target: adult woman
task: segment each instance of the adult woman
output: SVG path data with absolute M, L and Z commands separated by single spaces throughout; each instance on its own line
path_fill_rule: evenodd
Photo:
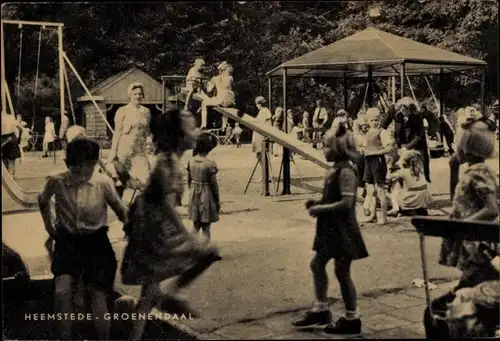
M 272 117 L 272 121 L 273 127 L 278 128 L 276 129 L 282 130 L 283 128 L 284 113 L 282 107 L 277 107 L 273 116 Z M 274 156 L 278 156 L 279 154 L 280 147 L 278 144 L 272 143 L 271 142 L 271 147 Z
M 54 143 L 56 136 L 55 127 L 53 121 L 51 117 L 46 117 L 45 120 L 45 125 L 43 142 L 42 147 L 43 145 L 43 153 L 42 157 L 48 157 L 48 153 L 49 145 L 51 142 L 54 148 Z
M 259 112 L 256 118 L 260 121 L 271 125 L 272 117 L 271 112 L 267 106 L 267 100 L 262 96 L 258 96 L 255 100 L 256 106 Z M 252 148 L 254 153 L 256 153 L 256 156 L 259 161 L 261 160 L 262 144 L 264 140 L 264 136 L 261 135 L 253 131 L 252 142 Z M 260 182 L 261 180 L 257 181 Z
M 17 136 L 19 144 L 20 153 L 20 157 L 22 161 L 24 158 L 24 148 L 28 147 L 29 140 L 30 136 L 30 131 L 27 127 L 27 122 L 23 121 L 23 118 L 21 114 L 18 114 L 16 117 L 17 125 L 21 128 L 18 130 L 19 134 Z
M 128 93 L 130 100 L 128 104 L 119 108 L 116 113 L 115 118 L 115 132 L 112 141 L 112 145 L 108 159 L 113 163 L 122 186 L 116 188 L 121 197 L 130 178 L 130 171 L 132 167 L 132 159 L 139 157 L 143 159 L 147 159 L 147 154 L 151 145 L 151 134 L 149 128 L 149 123 L 151 118 L 151 114 L 149 109 L 141 105 L 144 95 L 144 86 L 140 83 L 131 83 L 128 88 Z
M 220 106 L 227 107 L 235 104 L 235 96 L 232 90 L 233 82 L 234 82 L 232 74 L 233 70 L 232 66 L 226 62 L 222 62 L 218 67 L 219 75 L 212 78 L 208 86 L 207 91 L 208 92 L 212 91 L 215 86 L 216 92 L 215 97 L 208 97 L 203 91 L 202 94 L 203 99 L 201 109 L 202 118 L 201 127 L 202 129 L 206 129 L 207 125 L 207 115 L 209 106 Z M 223 116 L 222 128 L 225 129 L 227 125 L 227 118 Z
M 2 161 L 10 174 L 13 175 L 14 173 L 15 160 L 20 157 L 20 153 L 18 141 L 17 137 L 20 129 L 23 129 L 17 122 L 13 115 L 7 114 L 6 112 L 2 112 L 1 131 L 2 136 L 1 140 L 2 144 Z

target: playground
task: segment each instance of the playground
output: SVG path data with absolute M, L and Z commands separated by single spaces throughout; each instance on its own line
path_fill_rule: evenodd
M 221 195 L 221 220 L 213 225 L 212 239 L 220 248 L 222 260 L 215 265 L 187 291 L 191 301 L 202 314 L 200 318 L 188 321 L 166 321 L 181 337 L 231 339 L 332 338 L 318 329 L 294 330 L 289 322 L 310 307 L 313 289 L 309 272 L 315 221 L 303 206 L 308 198 L 319 198 L 322 191 L 325 172 L 330 166 L 320 149 L 291 135 L 287 128 L 282 131 L 233 106 L 213 105 L 209 115 L 221 115 L 263 137 L 261 154 L 258 159 L 249 144 L 243 144 L 240 148 L 230 143 L 221 143 L 210 155 L 220 170 L 217 176 Z M 370 256 L 354 264 L 352 271 L 359 298 L 359 305 L 364 324 L 361 337 L 388 338 L 423 338 L 422 315 L 426 305 L 426 293 L 432 283 L 436 295 L 446 291 L 460 277 L 457 269 L 440 266 L 437 262 L 441 239 L 433 237 L 427 239 L 428 279 L 423 288 L 415 285 L 422 277 L 419 237 L 409 218 L 392 218 L 383 227 L 373 223 L 362 223 L 361 228 Z M 66 170 L 62 151 L 53 151 L 51 157 L 43 158 L 42 151 L 26 151 L 22 162 L 16 161 L 14 171 L 10 173 L 2 165 L 2 241 L 18 252 L 27 263 L 32 277 L 50 277 L 50 263 L 43 243 L 47 237 L 35 199 L 48 175 Z M 422 62 L 405 56 L 400 71 L 394 68 L 395 61 L 376 61 L 368 63 L 359 55 L 360 60 L 349 60 L 354 66 L 346 71 L 350 76 L 368 78 L 362 103 L 373 107 L 375 95 L 381 103 L 383 94 L 373 94 L 372 77 L 400 77 L 399 96 L 404 97 L 406 83 L 411 88 L 410 76 L 418 76 L 425 71 L 442 76 L 445 68 L 437 67 L 439 56 Z M 311 60 L 316 56 L 314 52 L 303 58 L 283 64 L 269 72 L 269 106 L 272 110 L 271 79 L 282 78 L 283 92 L 283 111 L 287 112 L 287 76 L 313 76 L 321 73 L 346 80 L 345 61 L 325 66 Z M 449 180 L 451 175 L 448 156 L 430 159 L 431 181 L 428 186 L 432 197 L 428 209 L 430 217 L 446 217 L 451 211 Z M 115 133 L 105 113 L 65 53 L 61 42 L 59 49 L 61 91 L 60 112 L 64 112 L 73 99 L 64 87 L 66 66 L 72 70 L 95 109 L 94 114 L 102 120 L 110 134 Z M 109 236 L 120 263 L 126 243 L 121 225 L 113 214 L 109 214 Z M 343 309 L 339 285 L 332 284 L 327 295 L 335 316 Z M 446 66 L 447 73 L 485 66 L 483 61 L 469 60 L 455 61 L 458 67 Z M 168 89 L 162 82 L 163 109 L 186 98 Z M 14 116 L 15 110 L 6 81 L 2 76 L 2 107 Z M 121 294 L 139 297 L 140 287 L 123 285 L 118 274 L 114 289 Z M 189 192 L 186 187 L 181 206 L 177 207 L 187 228 L 192 224 L 187 218 Z M 498 145 L 494 157 L 485 163 L 498 174 Z M 127 205 L 134 198 L 137 190 L 127 189 L 122 198 Z M 378 39 L 394 39 L 368 29 L 364 34 L 378 35 Z M 106 165 L 110 150 L 102 149 L 101 160 Z M 187 165 L 192 156 L 190 150 L 183 155 L 182 164 Z M 352 37 L 336 45 L 337 49 L 358 39 Z M 365 219 L 359 203 L 356 211 L 359 222 Z M 284 147 L 275 156 L 272 152 L 271 144 Z M 206 99 L 195 93 L 192 100 L 203 103 Z M 356 196 L 360 204 L 363 200 L 361 188 Z M 481 106 L 484 111 L 484 79 Z M 444 94 L 441 90 L 439 101 L 442 107 Z M 2 58 L 2 74 L 6 73 Z M 327 272 L 333 276 L 331 266 Z M 256 172 L 258 164 L 263 166 Z

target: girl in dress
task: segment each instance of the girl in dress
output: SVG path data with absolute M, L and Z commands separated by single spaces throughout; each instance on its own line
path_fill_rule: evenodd
M 131 178 L 130 172 L 134 165 L 140 165 L 134 169 L 141 169 L 142 165 L 147 165 L 149 161 L 148 156 L 151 151 L 151 135 L 149 125 L 151 118 L 150 110 L 141 104 L 144 97 L 144 86 L 140 83 L 132 83 L 127 89 L 130 100 L 128 104 L 119 108 L 115 115 L 115 131 L 113 137 L 108 161 L 112 163 L 120 180 L 121 186 L 116 188 L 121 198 Z M 135 177 L 144 178 L 139 170 Z M 144 173 L 149 171 L 149 167 L 144 167 Z
M 240 140 L 242 132 L 241 126 L 240 128 L 238 121 L 237 123 L 236 121 L 235 126 L 235 127 L 233 131 L 233 135 L 236 141 L 236 146 L 237 148 L 241 147 L 241 142 Z
M 233 67 L 225 61 L 218 66 L 220 74 L 217 76 L 213 77 L 207 89 L 208 92 L 212 91 L 215 86 L 216 92 L 216 97 L 208 97 L 203 91 L 202 94 L 203 99 L 201 109 L 202 118 L 201 129 L 206 129 L 207 125 L 208 106 L 219 106 L 228 107 L 235 104 L 235 96 L 232 88 L 234 81 L 232 74 L 233 72 Z M 227 117 L 223 115 L 222 129 L 225 130 L 227 123 Z
M 196 315 L 179 295 L 182 290 L 202 274 L 217 258 L 217 249 L 209 243 L 202 243 L 186 229 L 179 214 L 175 208 L 179 196 L 184 191 L 183 168 L 180 159 L 185 151 L 194 147 L 195 139 L 195 120 L 188 111 L 181 111 L 175 108 L 152 118 L 149 125 L 156 150 L 157 161 L 150 175 L 147 186 L 136 198 L 130 209 L 127 223 L 124 227 L 128 240 L 121 269 L 122 282 L 127 285 L 142 285 L 142 291 L 136 310 L 137 314 L 148 314 L 155 305 L 171 313 Z M 134 321 L 131 340 L 140 340 L 146 323 L 142 318 Z M 170 285 L 166 295 L 160 291 L 160 284 L 163 280 L 178 276 Z
M 395 187 L 391 193 L 392 203 L 392 209 L 395 213 L 390 215 L 408 215 L 406 216 L 417 215 L 424 216 L 428 215 L 427 206 L 431 199 L 430 193 L 427 187 L 427 182 L 424 175 L 422 156 L 418 151 L 412 150 L 404 150 L 401 154 L 399 162 L 400 169 L 389 174 L 389 180 L 402 180 L 402 187 Z
M 324 332 L 336 334 L 359 334 L 361 330 L 361 322 L 357 308 L 356 291 L 350 272 L 352 261 L 369 257 L 356 217 L 356 204 L 357 182 L 356 171 L 349 161 L 356 155 L 354 136 L 342 124 L 336 132 L 328 131 L 325 140 L 324 152 L 327 161 L 334 162 L 334 166 L 327 171 L 322 200 L 309 199 L 305 204 L 311 216 L 317 217 L 316 232 L 313 249 L 316 253 L 311 263 L 314 281 L 316 301 L 312 309 L 305 314 L 302 318 L 292 323 L 295 327 L 302 327 L 320 324 L 328 324 Z M 326 266 L 333 257 L 335 264 L 335 273 L 339 283 L 345 307 L 345 316 L 340 318 L 335 324 L 331 324 L 332 318 L 327 298 L 328 282 Z
M 449 218 L 456 219 L 464 219 L 470 221 L 480 220 L 485 221 L 495 221 L 499 216 L 497 178 L 494 172 L 485 164 L 485 160 L 492 157 L 495 147 L 495 139 L 494 126 L 483 121 L 481 117 L 472 118 L 461 125 L 462 132 L 457 144 L 457 151 L 456 155 L 461 163 L 468 163 L 468 168 L 460 176 L 453 198 L 452 212 Z M 482 257 L 479 249 L 480 243 L 458 239 L 444 239 L 441 247 L 440 264 L 455 267 L 465 272 L 474 273 L 476 268 L 480 266 Z M 497 249 L 493 245 L 492 249 Z
M 45 129 L 43 143 L 43 153 L 42 157 L 48 157 L 49 142 L 53 144 L 56 136 L 55 127 L 53 121 L 51 117 L 46 117 L 45 120 Z
M 197 236 L 201 230 L 206 241 L 210 241 L 211 237 L 210 229 L 211 224 L 219 220 L 220 204 L 219 188 L 216 175 L 217 175 L 218 169 L 215 162 L 207 158 L 208 154 L 217 146 L 217 138 L 213 134 L 205 133 L 201 133 L 198 137 L 195 148 L 193 152 L 194 157 L 189 162 L 187 167 L 188 175 L 188 184 L 190 191 L 188 217 L 193 223 L 194 230 Z

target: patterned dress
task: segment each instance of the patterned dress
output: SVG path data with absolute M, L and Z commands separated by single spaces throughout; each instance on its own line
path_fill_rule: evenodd
M 140 165 L 149 163 L 148 156 L 149 148 L 148 137 L 150 136 L 149 123 L 151 116 L 149 109 L 143 106 L 136 108 L 128 105 L 119 108 L 116 114 L 117 119 L 122 119 L 122 133 L 118 141 L 116 155 L 118 167 L 123 168 L 126 172 L 130 173 L 133 165 L 136 164 Z M 149 172 L 149 168 L 144 166 L 145 172 Z M 138 176 L 142 179 L 145 176 Z
M 158 155 L 155 167 L 152 172 L 144 192 L 137 197 L 129 211 L 129 219 L 124 229 L 128 237 L 128 242 L 121 267 L 122 282 L 127 285 L 138 285 L 148 283 L 157 283 L 180 274 L 191 268 L 201 260 L 217 253 L 216 248 L 209 244 L 202 244 L 185 228 L 179 215 L 174 209 L 178 195 L 183 193 L 184 188 L 181 162 L 176 154 L 162 154 Z
M 216 175 L 218 171 L 216 164 L 211 160 L 199 155 L 197 155 L 188 162 L 188 170 L 191 180 L 189 202 L 188 218 L 193 222 L 208 223 L 218 222 L 219 218 L 218 204 L 212 191 L 212 184 L 217 184 Z
M 459 180 L 453 200 L 453 209 L 450 218 L 455 219 L 464 219 L 481 210 L 484 206 L 484 198 L 490 195 L 494 195 L 498 198 L 498 187 L 495 174 L 485 163 L 479 163 L 468 167 Z M 470 263 L 479 261 L 482 258 L 478 249 L 480 242 L 467 241 L 460 239 L 443 239 L 440 255 L 439 263 L 442 265 L 456 267 L 463 271 L 467 269 Z M 488 245 L 496 250 L 497 245 Z

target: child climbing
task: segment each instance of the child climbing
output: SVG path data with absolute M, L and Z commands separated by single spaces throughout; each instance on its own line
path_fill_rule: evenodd
M 305 203 L 310 215 L 317 218 L 316 231 L 313 248 L 316 253 L 311 263 L 314 282 L 316 301 L 311 309 L 300 319 L 291 323 L 298 328 L 317 324 L 322 325 L 329 324 L 324 328 L 325 332 L 335 334 L 359 334 L 361 330 L 361 322 L 357 306 L 356 289 L 350 274 L 352 261 L 368 257 L 368 253 L 357 221 L 355 208 L 356 204 L 357 181 L 356 172 L 350 162 L 356 152 L 355 142 L 352 133 L 346 130 L 342 124 L 336 132 L 328 131 L 325 140 L 324 152 L 327 161 L 334 162 L 334 167 L 327 171 L 322 200 L 316 200 L 310 199 Z M 335 324 L 331 323 L 332 317 L 327 299 L 328 281 L 326 269 L 326 265 L 332 257 L 334 259 L 335 273 L 340 286 L 345 308 L 345 316 L 341 317 Z
M 185 105 L 184 110 L 188 110 L 191 103 L 191 99 L 194 93 L 200 89 L 201 81 L 203 76 L 201 70 L 205 64 L 204 58 L 197 58 L 194 63 L 193 67 L 190 68 L 186 77 L 186 90 L 188 91 L 187 96 L 185 101 Z
M 219 188 L 217 180 L 217 176 L 218 168 L 214 161 L 208 158 L 208 154 L 217 146 L 217 137 L 212 134 L 206 133 L 201 133 L 197 139 L 195 148 L 193 152 L 194 157 L 189 162 L 187 167 L 188 173 L 188 185 L 190 190 L 189 201 L 188 217 L 193 223 L 194 230 L 196 234 L 203 233 L 206 241 L 210 241 L 211 237 L 210 229 L 211 224 L 219 220 L 220 204 Z

